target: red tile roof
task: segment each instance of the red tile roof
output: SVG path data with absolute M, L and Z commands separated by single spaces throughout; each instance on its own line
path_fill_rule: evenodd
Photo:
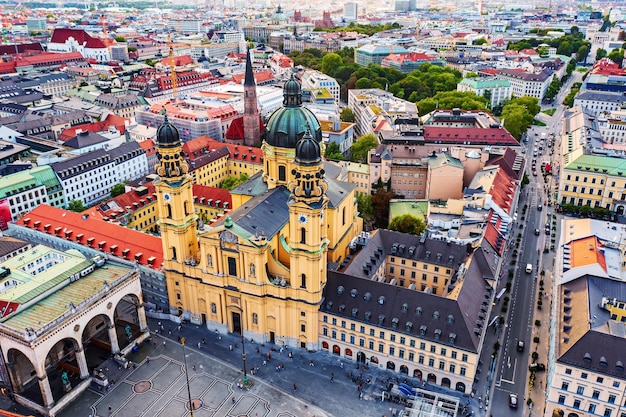
M 496 250 L 498 254 L 502 255 L 503 252 L 506 246 L 506 240 L 493 224 L 487 223 L 485 231 L 484 237 L 491 246 Z
M 247 147 L 243 145 L 220 142 L 207 136 L 201 136 L 188 141 L 183 146 L 183 150 L 189 159 L 193 160 L 204 155 L 203 150 L 211 151 L 226 148 L 229 154 L 228 158 L 232 160 L 243 161 L 262 164 L 263 153 L 261 149 L 256 147 Z
M 491 145 L 514 146 L 519 146 L 518 142 L 505 128 L 485 128 L 463 127 L 455 128 L 435 126 L 424 126 L 424 141 L 431 143 L 453 144 L 456 143 L 468 143 L 474 145 L 480 144 Z
M 513 208 L 513 202 L 517 186 L 516 182 L 508 175 L 506 173 L 504 169 L 498 168 L 496 175 L 492 184 L 492 187 L 489 193 L 492 197 L 492 201 L 499 207 L 510 215 Z
M 85 60 L 80 52 L 43 52 L 41 53 L 15 56 L 14 60 L 16 67 L 33 66 L 44 64 L 64 63 L 73 62 L 81 62 Z
M 57 236 L 77 242 L 82 245 L 128 260 L 136 260 L 139 264 L 148 265 L 158 270 L 161 266 L 163 261 L 163 251 L 160 237 L 151 235 L 98 219 L 82 213 L 78 213 L 42 204 L 16 222 L 17 225 L 27 227 L 51 235 L 55 235 L 55 230 L 59 230 Z M 112 254 L 110 248 L 117 246 Z M 45 229 L 45 225 L 51 225 Z
M 100 39 L 92 37 L 88 33 L 83 30 L 75 29 L 55 28 L 51 38 L 50 43 L 55 43 L 64 44 L 70 37 L 75 39 L 79 44 L 87 48 L 106 48 L 105 43 Z
M 265 83 L 274 79 L 275 77 L 271 70 L 255 70 L 254 75 L 255 81 L 257 85 Z M 233 83 L 240 84 L 244 81 L 245 73 L 241 73 L 239 74 L 234 74 L 230 77 Z
M 150 139 L 148 139 L 138 142 L 139 146 L 144 150 L 146 151 L 147 158 L 148 157 L 149 157 L 157 152 L 156 147 L 154 141 Z
M 383 59 L 384 62 L 388 62 L 391 61 L 396 62 L 401 64 L 407 61 L 411 62 L 424 61 L 430 61 L 436 59 L 440 59 L 436 56 L 430 55 L 424 53 L 416 52 L 410 52 L 412 53 L 392 54 Z
M 165 58 L 160 61 L 162 65 L 170 67 L 172 59 L 174 61 L 174 65 L 178 67 L 188 65 L 193 63 L 194 62 L 192 58 L 188 55 L 179 55 L 181 56 L 176 56 L 171 59 L 169 57 Z
M 622 69 L 617 63 L 608 58 L 603 58 L 596 62 L 590 72 L 594 74 L 607 75 L 626 75 L 626 69 Z
M 110 113 L 104 120 L 98 122 L 83 124 L 67 128 L 63 131 L 58 139 L 64 142 L 76 137 L 77 132 L 78 130 L 94 132 L 99 132 L 106 131 L 111 126 L 115 126 L 120 133 L 120 134 L 124 134 L 126 129 L 126 121 L 130 119 L 119 116 Z
M 232 197 L 228 190 L 220 188 L 201 185 L 197 184 L 193 184 L 193 190 L 194 204 L 211 207 L 215 207 L 227 209 L 232 209 Z M 220 202 L 219 206 L 216 202 Z

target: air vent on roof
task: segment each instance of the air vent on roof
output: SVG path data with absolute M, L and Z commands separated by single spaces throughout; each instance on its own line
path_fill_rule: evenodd
M 337 294 L 342 295 L 345 290 L 346 289 L 342 286 L 338 286 L 337 290 Z
M 358 291 L 356 289 L 352 289 L 350 292 L 350 296 L 353 298 L 356 298 L 357 294 L 358 296 Z
M 434 320 L 438 320 L 440 316 L 440 315 L 439 311 L 434 311 L 432 315 L 432 317 Z
M 366 292 L 363 297 L 364 301 L 368 301 L 370 300 L 372 296 L 371 293 L 367 292 Z
M 592 359 L 591 354 L 587 352 L 584 354 L 583 361 L 586 363 L 591 363 Z
M 617 371 L 623 371 L 624 369 L 623 363 L 622 362 L 618 360 L 615 367 Z
M 383 305 L 385 302 L 385 298 L 384 296 L 380 296 L 378 299 L 378 304 Z
M 607 359 L 603 356 L 601 357 L 599 362 L 600 366 L 602 366 L 606 367 L 608 364 Z

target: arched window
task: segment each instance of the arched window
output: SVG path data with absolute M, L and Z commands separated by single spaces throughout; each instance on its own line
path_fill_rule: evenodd
M 172 209 L 170 204 L 166 204 L 167 218 L 172 218 Z
M 252 316 L 252 321 L 254 325 L 258 325 L 258 315 L 257 313 L 253 313 Z
M 342 212 L 342 225 L 345 225 L 346 221 L 346 209 L 347 208 L 343 207 Z
M 212 255 L 208 254 L 210 255 L 207 255 L 207 263 L 208 267 L 213 267 L 213 260 Z
M 278 176 L 279 181 L 286 181 L 286 168 L 284 165 L 280 165 L 278 168 Z
M 172 255 L 172 259 L 174 260 L 178 259 L 177 258 L 176 248 L 175 247 L 171 247 Z
M 211 312 L 214 314 L 218 313 L 217 312 L 216 304 L 214 303 L 212 303 L 211 306 Z
M 301 229 L 301 239 L 300 243 L 302 244 L 306 244 L 306 230 L 303 226 Z
M 306 289 L 306 276 L 307 275 L 303 274 L 301 276 L 301 283 L 300 288 Z

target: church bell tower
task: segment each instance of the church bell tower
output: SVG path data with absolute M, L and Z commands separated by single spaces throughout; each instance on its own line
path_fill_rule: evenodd
M 308 129 L 303 136 L 297 143 L 295 153 L 294 168 L 292 172 L 292 180 L 289 185 L 291 196 L 289 203 L 290 222 L 290 247 L 291 283 L 304 291 L 303 297 L 309 302 L 316 303 L 321 300 L 321 294 L 326 282 L 326 252 L 329 242 L 327 235 L 327 221 L 326 216 L 328 201 L 326 194 L 327 185 L 324 179 L 324 172 L 321 155 L 321 148 L 319 142 L 315 140 Z
M 172 262 L 194 264 L 198 263 L 198 242 L 196 234 L 198 216 L 194 213 L 192 179 L 188 172 L 188 166 L 183 156 L 179 134 L 177 128 L 170 124 L 166 114 L 163 125 L 157 129 L 157 154 L 158 162 L 155 167 L 159 178 L 154 184 L 157 192 L 158 210 L 158 223 L 162 240 L 164 260 L 166 268 L 169 268 L 168 263 Z

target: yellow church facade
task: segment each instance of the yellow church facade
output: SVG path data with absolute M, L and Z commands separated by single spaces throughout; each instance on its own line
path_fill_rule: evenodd
M 323 291 L 327 282 L 327 262 L 342 262 L 348 254 L 350 243 L 362 232 L 362 221 L 358 216 L 355 193 L 355 185 L 325 177 L 320 123 L 310 111 L 302 106 L 301 90 L 298 82 L 293 78 L 285 84 L 283 106 L 270 117 L 262 147 L 264 152 L 264 170 L 233 190 L 233 211 L 210 226 L 200 226 L 193 207 L 192 180 L 181 152 L 181 145 L 177 130 L 167 120 L 159 129 L 157 137 L 158 155 L 156 190 L 158 202 L 159 221 L 164 251 L 164 266 L 172 313 L 207 327 L 211 331 L 243 333 L 246 338 L 261 342 L 279 343 L 319 350 L 319 314 Z

